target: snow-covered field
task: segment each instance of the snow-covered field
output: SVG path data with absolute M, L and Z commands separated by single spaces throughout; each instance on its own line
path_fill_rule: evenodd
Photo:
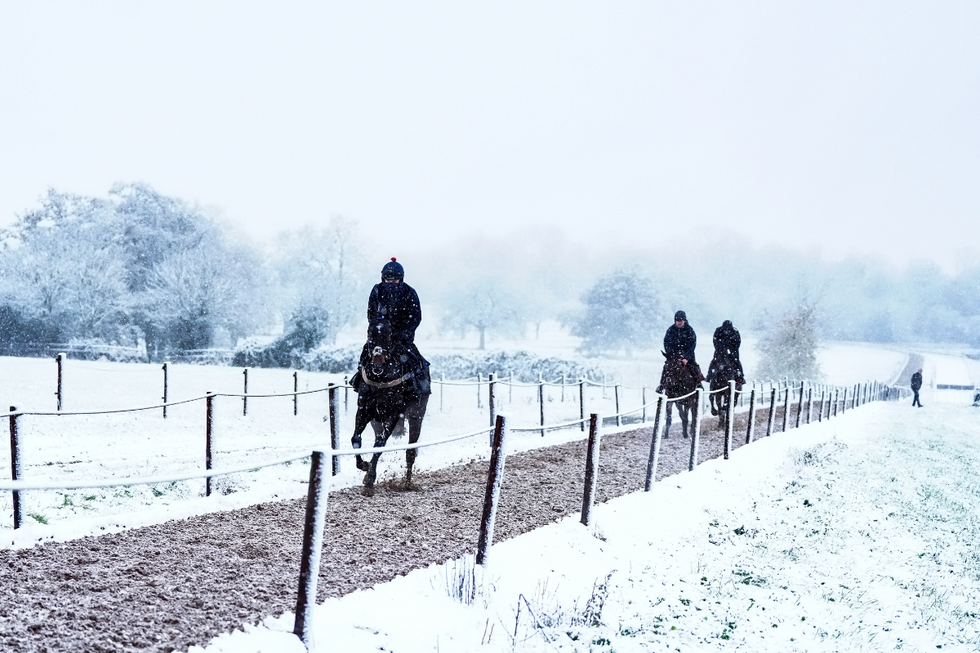
M 450 598 L 446 583 L 463 575 L 464 562 L 454 561 L 319 606 L 314 629 L 318 650 L 468 651 L 551 650 L 699 650 L 740 644 L 739 650 L 978 650 L 979 565 L 972 546 L 978 534 L 980 454 L 975 446 L 977 413 L 960 394 L 933 389 L 938 384 L 980 378 L 976 360 L 927 354 L 923 410 L 896 403 L 872 405 L 736 450 L 730 461 L 714 461 L 657 485 L 653 493 L 627 496 L 597 507 L 595 533 L 590 533 L 573 518 L 495 546 L 478 603 L 466 606 Z M 131 478 L 204 469 L 204 402 L 169 409 L 111 416 L 21 417 L 26 479 Z M 202 482 L 58 492 L 24 492 L 30 524 L 16 532 L 4 523 L 2 546 L 29 546 L 41 539 L 64 539 L 305 493 L 308 466 L 295 463 L 221 481 L 217 497 L 199 498 Z M 216 467 L 263 461 L 310 448 L 327 440 L 325 394 L 302 395 L 295 417 L 291 398 L 249 399 L 249 416 L 241 416 L 241 398 L 216 399 Z M 163 377 L 159 366 L 69 362 L 65 375 L 65 410 L 101 410 L 154 404 L 160 401 Z M 902 351 L 829 344 L 818 355 L 827 382 L 847 385 L 872 378 L 892 380 L 907 360 Z M 0 358 L 0 395 L 21 411 L 54 409 L 54 361 Z M 478 409 L 475 387 L 459 385 L 431 398 L 424 440 L 488 426 L 485 403 Z M 224 652 L 302 650 L 288 614 L 216 639 L 205 649 Z M 234 368 L 171 366 L 170 401 L 241 389 L 241 371 Z M 418 464 L 428 469 L 487 455 L 483 437 L 421 451 Z M 249 393 L 291 392 L 292 371 L 251 370 Z M 499 399 L 518 423 L 536 424 L 537 410 L 533 388 Z M 582 436 L 576 429 L 547 435 L 523 434 L 513 440 L 519 450 Z M 552 389 L 548 421 L 577 417 L 578 403 Z M 300 372 L 300 390 L 319 388 L 340 378 Z M 587 410 L 611 413 L 611 398 L 596 390 Z M 348 463 L 336 482 L 345 485 L 359 482 Z M 0 515 L 10 515 L 10 496 L 2 493 Z M 347 441 L 354 398 L 341 433 Z M 0 464 L 9 470 L 9 453 L 4 446 Z M 392 456 L 391 471 L 402 463 Z

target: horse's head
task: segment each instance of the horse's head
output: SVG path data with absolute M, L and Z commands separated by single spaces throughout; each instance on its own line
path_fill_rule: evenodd
M 391 333 L 390 324 L 385 320 L 372 320 L 369 325 L 367 343 L 371 351 L 371 362 L 375 364 L 380 364 L 384 363 L 391 348 Z

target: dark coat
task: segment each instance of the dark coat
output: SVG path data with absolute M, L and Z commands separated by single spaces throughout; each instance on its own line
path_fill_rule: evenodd
M 713 338 L 713 343 L 716 354 L 732 356 L 734 360 L 739 360 L 739 352 L 741 341 L 740 335 L 738 331 L 730 322 L 726 321 L 723 325 L 719 327 L 714 331 Z
M 387 321 L 390 326 L 393 339 L 407 347 L 414 343 L 415 332 L 422 320 L 422 316 L 419 297 L 414 289 L 404 282 L 398 283 L 388 283 L 382 282 L 374 286 L 370 295 L 367 311 L 367 317 L 369 322 L 380 319 Z
M 684 328 L 679 328 L 675 325 L 671 325 L 667 330 L 664 337 L 664 352 L 668 357 L 678 356 L 689 361 L 695 361 L 695 350 L 697 339 L 695 332 L 689 323 L 685 322 Z
M 911 378 L 911 389 L 916 392 L 920 391 L 922 384 L 922 376 L 920 372 L 915 372 Z

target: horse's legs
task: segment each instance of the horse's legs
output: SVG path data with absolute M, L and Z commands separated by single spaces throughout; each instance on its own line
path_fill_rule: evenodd
M 370 411 L 359 403 L 355 417 L 355 423 L 354 432 L 351 439 L 353 449 L 360 449 L 362 442 L 362 433 L 371 421 Z M 360 454 L 355 455 L 355 463 L 358 470 L 366 472 L 369 468 L 368 463 L 363 460 Z
M 718 415 L 721 409 L 721 403 L 720 399 L 717 394 L 709 394 L 710 409 L 712 415 Z
M 683 437 L 688 440 L 689 436 L 689 406 L 686 401 L 682 402 L 677 402 L 679 415 L 682 423 Z
M 401 415 L 397 413 L 384 421 L 383 425 L 382 432 L 376 435 L 374 445 L 375 448 L 384 447 L 398 420 L 401 419 Z M 364 485 L 369 488 L 373 487 L 375 481 L 377 476 L 377 465 L 382 453 L 378 452 L 373 454 L 364 479 Z
M 426 410 L 429 394 L 422 394 L 419 399 L 406 407 L 406 415 L 409 426 L 409 444 L 414 444 L 419 440 L 421 432 L 421 426 Z M 406 476 L 406 484 L 410 483 L 412 474 L 413 467 L 417 454 L 417 449 L 406 449 L 406 463 L 407 467 Z

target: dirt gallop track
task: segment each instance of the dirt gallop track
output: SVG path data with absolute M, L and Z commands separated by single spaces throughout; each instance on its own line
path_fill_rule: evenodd
M 7 652 L 184 651 L 191 645 L 203 645 L 216 635 L 295 608 L 305 502 L 293 500 L 260 505 L 64 543 L 48 543 L 28 550 L 0 550 L 0 650 Z M 475 550 L 488 464 L 479 462 L 416 475 L 419 489 L 407 492 L 381 485 L 373 498 L 364 497 L 356 487 L 330 494 L 319 586 L 321 600 L 378 584 L 418 568 L 452 559 Z M 581 441 L 513 455 L 507 459 L 495 541 L 506 540 L 581 510 L 586 444 Z M 600 450 L 599 502 L 642 489 L 652 429 L 648 427 L 604 437 Z M 679 437 L 676 423 L 671 438 L 664 441 L 658 479 L 687 468 L 691 441 Z M 707 416 L 701 442 L 700 461 L 722 455 L 723 433 L 714 429 L 717 420 Z M 744 415 L 736 423 L 735 447 L 744 441 Z M 768 411 L 757 414 L 757 429 L 764 436 Z

